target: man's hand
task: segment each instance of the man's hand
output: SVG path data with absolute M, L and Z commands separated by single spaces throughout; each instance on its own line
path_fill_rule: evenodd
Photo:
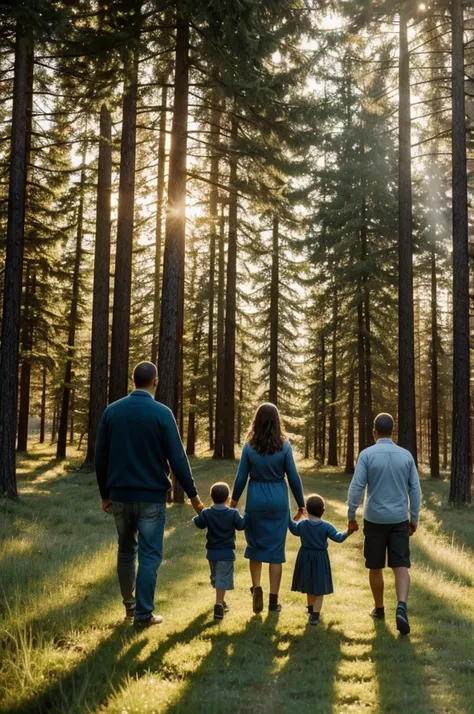
M 191 504 L 193 507 L 198 516 L 204 508 L 204 505 L 201 500 L 198 494 L 195 497 L 191 499 Z
M 233 498 L 230 502 L 230 508 L 236 508 L 237 506 L 237 500 L 236 502 Z
M 347 530 L 352 533 L 357 531 L 359 530 L 359 526 L 357 521 L 355 520 L 349 520 L 348 523 Z
M 304 508 L 299 508 L 299 509 L 295 516 L 293 520 L 296 522 L 300 521 L 306 514 L 306 509 Z
M 416 523 L 411 522 L 409 527 L 410 529 L 410 536 L 413 536 L 417 530 L 418 524 Z
M 112 500 L 108 499 L 102 499 L 101 505 L 102 509 L 105 513 L 110 514 L 112 513 Z

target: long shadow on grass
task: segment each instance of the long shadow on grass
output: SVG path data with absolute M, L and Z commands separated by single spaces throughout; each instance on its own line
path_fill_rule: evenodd
M 166 714 L 182 714 L 191 712 L 204 711 L 214 714 L 218 712 L 252 712 L 277 711 L 274 705 L 276 691 L 270 686 L 276 679 L 272 676 L 273 662 L 275 655 L 275 628 L 278 621 L 277 617 L 264 621 L 258 616 L 250 619 L 244 627 L 236 632 L 227 632 L 217 623 L 203 631 L 201 637 L 210 645 L 210 649 L 194 671 L 190 672 L 179 698 L 166 709 Z M 150 665 L 159 669 L 162 653 L 159 649 L 150 659 Z M 262 706 L 262 698 L 266 700 L 267 708 Z
M 409 637 L 401 637 L 392 633 L 384 621 L 374 621 L 375 636 L 372 642 L 372 652 L 371 656 L 374 663 L 378 683 L 380 711 L 401 714 L 405 714 L 410 711 L 420 713 L 433 711 L 430 705 L 431 700 L 430 695 L 426 682 L 423 662 L 419 653 Z
M 474 507 L 465 506 L 463 507 L 453 507 L 448 503 L 449 487 L 448 483 L 438 482 L 431 484 L 431 491 L 427 493 L 426 486 L 423 494 L 425 506 L 434 516 L 446 535 L 456 537 L 457 543 L 462 544 L 464 548 L 470 555 L 474 557 Z
M 179 698 L 165 709 L 166 714 L 186 714 L 204 711 L 210 714 L 233 714 L 238 711 L 242 714 L 268 714 L 287 713 L 295 705 L 300 712 L 314 712 L 317 693 L 317 711 L 323 714 L 332 712 L 332 704 L 334 681 L 341 649 L 341 635 L 330 628 L 318 630 L 307 628 L 298 637 L 277 630 L 278 618 L 271 613 L 264 621 L 259 617 L 252 617 L 242 629 L 236 632 L 227 632 L 218 625 L 208 626 L 201 635 L 211 647 L 196 669 L 189 673 Z M 157 670 L 159 676 L 164 653 L 162 646 L 151 657 L 143 671 Z M 172 678 L 173 674 L 166 667 L 165 675 Z M 314 677 L 308 675 L 309 670 L 314 672 Z
M 330 624 L 326 626 L 323 620 L 317 628 L 308 625 L 299 637 L 290 637 L 285 666 L 279 671 L 276 684 L 278 697 L 286 697 L 272 710 L 284 714 L 290 710 L 291 702 L 295 702 L 299 712 L 307 712 L 312 714 L 316 711 L 320 714 L 332 714 L 338 665 L 342 657 L 341 645 L 346 641 L 345 636 Z
M 66 571 L 76 563 L 83 565 L 85 557 L 92 559 L 101 547 L 116 540 L 116 532 L 112 517 L 102 514 L 98 501 L 94 510 L 97 520 L 91 523 L 89 513 L 71 506 L 61 508 L 56 518 L 53 502 L 47 516 L 38 521 L 34 504 L 28 499 L 24 503 L 10 508 L 11 522 L 8 529 L 11 537 L 20 537 L 26 524 L 39 525 L 40 531 L 33 540 L 31 547 L 24 553 L 5 554 L 0 560 L 3 575 L 0 590 L 0 615 L 18 607 L 25 607 L 23 603 L 33 596 L 43 600 L 45 584 L 49 588 L 53 582 L 69 576 Z M 186 553 L 197 531 L 189 522 L 191 511 L 188 507 L 174 507 L 167 509 L 167 529 L 179 528 L 179 533 L 165 540 L 164 556 L 168 562 Z M 78 583 L 78 595 L 76 599 L 79 604 L 88 599 L 96 588 L 90 583 L 81 589 Z M 161 577 L 166 576 L 169 566 L 165 561 L 160 570 Z M 182 570 L 175 567 L 173 577 Z M 112 591 L 119 592 L 117 582 Z M 64 538 L 64 547 L 60 542 Z M 51 551 L 48 545 L 51 540 Z
M 473 694 L 474 658 L 473 621 L 464 616 L 462 610 L 462 601 L 454 595 L 453 599 L 436 594 L 429 586 L 416 583 L 412 588 L 411 598 L 413 610 L 421 623 L 423 642 L 430 646 L 427 662 L 434 685 L 440 684 L 450 688 L 460 712 L 474 712 Z M 469 597 L 465 588 L 463 597 Z M 422 603 L 418 609 L 417 602 Z
M 438 560 L 433 557 L 426 548 L 421 539 L 417 538 L 413 547 L 414 560 L 418 563 L 423 564 L 434 571 L 436 574 L 440 573 L 447 579 L 458 585 L 472 587 L 473 583 L 473 578 L 471 573 L 467 574 L 468 567 L 462 563 L 460 567 L 456 567 L 456 562 L 455 553 L 453 553 L 453 562 L 449 563 L 446 559 Z M 469 556 L 468 549 L 465 553 L 468 558 Z M 474 570 L 474 560 L 473 562 L 473 572 Z
M 106 703 L 110 695 L 118 689 L 134 668 L 137 656 L 147 643 L 145 638 L 138 640 L 135 632 L 131 627 L 124 624 L 112 632 L 109 636 L 102 640 L 96 649 L 90 654 L 83 658 L 69 671 L 55 680 L 32 699 L 23 702 L 16 707 L 8 709 L 10 714 L 79 714 L 96 708 Z M 64 646 L 63 642 L 58 642 L 59 649 Z

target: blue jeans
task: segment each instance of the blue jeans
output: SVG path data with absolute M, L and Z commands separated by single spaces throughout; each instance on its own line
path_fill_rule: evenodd
M 112 505 L 115 522 L 118 534 L 118 549 L 117 570 L 123 602 L 127 609 L 135 609 L 135 619 L 139 621 L 148 619 L 154 611 L 154 598 L 157 576 L 157 572 L 162 560 L 166 505 L 162 503 L 114 502 Z M 135 567 L 138 553 L 138 573 Z

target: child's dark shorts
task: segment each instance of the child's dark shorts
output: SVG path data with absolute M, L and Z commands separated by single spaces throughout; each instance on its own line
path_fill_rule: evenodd
M 209 560 L 210 570 L 210 578 L 212 587 L 219 590 L 230 590 L 234 589 L 234 560 Z
M 401 567 L 405 567 L 410 568 L 410 548 L 409 521 L 391 524 L 379 524 L 364 520 L 364 534 L 365 538 L 364 545 L 365 566 L 369 569 L 380 569 L 385 568 L 386 552 L 388 556 L 388 567 L 392 568 Z

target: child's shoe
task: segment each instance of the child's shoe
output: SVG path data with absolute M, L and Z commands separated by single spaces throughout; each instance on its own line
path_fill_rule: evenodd
M 270 594 L 269 599 L 269 611 L 272 612 L 281 612 L 282 606 L 278 602 L 278 595 L 276 594 Z
M 282 608 L 282 605 L 279 603 L 275 603 L 277 604 L 273 604 L 269 605 L 269 612 L 281 612 Z
M 225 610 L 223 604 L 215 604 L 214 609 L 214 620 L 223 620 L 224 618 L 224 614 Z
M 253 599 L 253 611 L 256 615 L 263 611 L 263 592 L 262 587 L 258 586 L 256 587 L 251 587 L 251 591 Z
M 311 612 L 309 615 L 309 624 L 313 626 L 317 626 L 318 625 L 320 621 L 319 617 L 319 613 Z
M 374 607 L 369 613 L 372 618 L 377 619 L 384 620 L 385 618 L 385 612 L 384 607 Z

